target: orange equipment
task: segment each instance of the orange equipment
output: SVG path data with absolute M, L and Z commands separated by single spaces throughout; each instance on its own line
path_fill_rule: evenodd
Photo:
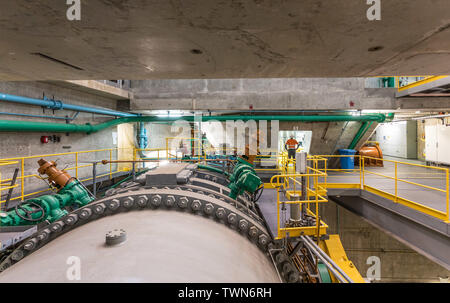
M 56 163 L 52 161 L 47 161 L 43 159 L 39 159 L 38 163 L 40 167 L 38 170 L 39 174 L 43 175 L 44 174 L 48 175 L 48 180 L 49 184 L 59 189 L 64 188 L 67 184 L 72 178 L 71 177 L 66 171 L 57 169 L 56 167 Z
M 371 143 L 366 143 L 357 153 L 361 156 L 372 157 L 372 158 L 364 158 L 364 165 L 367 166 L 378 166 L 383 167 L 383 155 L 378 143 L 374 143 L 370 142 Z M 380 160 L 375 159 L 371 159 L 374 158 L 379 158 Z

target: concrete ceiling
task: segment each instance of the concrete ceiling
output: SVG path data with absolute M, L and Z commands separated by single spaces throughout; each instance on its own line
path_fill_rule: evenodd
M 111 79 L 242 78 L 283 77 L 337 77 L 393 75 L 450 75 L 450 0 L 382 0 L 381 21 L 369 21 L 366 16 L 368 6 L 365 0 L 198 0 L 82 0 L 81 21 L 68 21 L 66 17 L 66 0 L 16 1 L 3 1 L 0 13 L 0 80 Z

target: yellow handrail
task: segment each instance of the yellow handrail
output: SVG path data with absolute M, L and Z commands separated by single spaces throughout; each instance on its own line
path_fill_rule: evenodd
M 11 188 L 16 188 L 20 187 L 20 193 L 9 200 L 23 200 L 28 197 L 52 190 L 49 188 L 42 190 L 28 190 L 27 185 L 25 181 L 30 178 L 41 178 L 38 174 L 34 173 L 28 174 L 25 171 L 25 161 L 39 158 L 64 157 L 62 156 L 74 157 L 72 161 L 68 160 L 64 161 L 69 164 L 74 163 L 74 164 L 64 169 L 67 171 L 74 171 L 74 177 L 83 177 L 79 175 L 79 169 L 90 167 L 94 165 L 93 163 L 85 164 L 80 164 L 80 160 L 79 155 L 84 154 L 92 155 L 91 160 L 102 160 L 106 158 L 113 161 L 113 155 L 116 151 L 118 159 L 119 150 L 128 149 L 131 148 L 109 148 L 105 149 L 101 149 L 81 151 L 49 154 L 43 154 L 19 157 L 0 159 L 0 165 L 5 171 L 5 166 L 19 164 L 20 175 L 16 177 L 18 183 L 12 186 L 4 186 L 4 182 L 11 182 L 13 178 L 2 179 L 0 174 L 0 193 Z M 108 172 L 100 174 L 96 177 L 109 176 L 110 180 L 114 174 L 129 170 L 125 168 L 114 170 L 111 163 L 109 166 Z M 99 159 L 95 159 L 95 153 L 99 152 L 104 152 L 108 155 Z M 93 178 L 81 178 L 80 181 L 87 181 Z M 6 202 L 0 199 L 0 203 Z M 38 168 L 36 163 L 36 170 Z
M 346 169 L 328 169 L 327 172 L 332 172 L 359 173 L 359 183 L 327 183 L 326 187 L 331 188 L 353 188 L 356 186 L 361 189 L 366 190 L 391 200 L 395 203 L 399 203 L 416 210 L 444 221 L 450 224 L 449 173 L 449 168 L 430 166 L 421 164 L 405 162 L 387 159 L 381 159 L 385 162 L 392 163 L 393 165 L 392 175 L 387 175 L 382 173 L 367 169 L 365 163 L 367 159 L 381 160 L 378 158 L 368 156 L 350 155 L 320 155 L 314 157 L 329 158 L 337 158 L 352 157 L 359 158 L 359 167 L 354 169 L 344 170 Z M 406 199 L 399 194 L 399 182 L 421 187 L 435 192 L 444 193 L 445 204 L 446 211 L 444 212 L 433 208 L 419 202 Z M 400 177 L 398 170 L 399 165 L 404 165 L 408 166 L 433 170 L 438 172 L 426 172 L 428 173 L 418 172 L 417 174 L 421 175 L 420 179 L 424 179 L 423 174 L 439 175 L 446 178 L 445 185 L 445 189 L 406 180 L 404 179 L 413 178 L 408 176 Z M 367 185 L 367 175 L 373 175 L 394 181 L 394 193 L 392 194 L 378 188 L 377 185 Z

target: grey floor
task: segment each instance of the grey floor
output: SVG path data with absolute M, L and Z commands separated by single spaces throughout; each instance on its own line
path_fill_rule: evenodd
M 398 196 L 421 204 L 446 213 L 446 195 L 445 193 L 398 181 Z M 404 180 L 445 190 L 446 188 L 446 178 L 445 171 L 402 164 L 398 164 L 398 178 Z M 276 189 L 265 189 L 258 203 L 261 211 L 273 235 L 277 236 L 277 222 Z M 367 173 L 365 175 L 365 184 L 395 195 L 395 180 Z M 360 183 L 360 176 L 359 172 L 350 173 L 342 172 L 328 172 L 327 183 Z M 395 177 L 395 170 L 394 163 L 385 161 L 383 167 L 366 167 L 365 170 L 369 172 L 373 172 L 392 177 Z M 422 164 L 420 161 L 407 161 L 400 159 L 392 159 L 404 162 Z M 289 206 L 287 206 L 286 214 L 289 218 Z M 280 218 L 282 223 L 284 218 Z M 281 211 L 279 216 L 282 217 Z

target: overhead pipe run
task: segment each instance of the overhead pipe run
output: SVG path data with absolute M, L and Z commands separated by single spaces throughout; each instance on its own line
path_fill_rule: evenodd
M 58 110 L 70 110 L 80 112 L 85 112 L 118 117 L 136 117 L 140 115 L 123 112 L 111 110 L 92 107 L 74 105 L 65 103 L 61 101 L 57 100 L 51 100 L 47 98 L 41 99 L 37 99 L 19 96 L 0 93 L 0 101 L 4 101 L 16 103 L 32 105 L 44 107 L 49 109 Z
M 127 117 L 110 120 L 96 125 L 87 124 L 83 125 L 75 124 L 68 124 L 41 122 L 20 121 L 12 120 L 0 120 L 0 132 L 53 132 L 76 133 L 92 133 L 100 131 L 104 129 L 126 123 L 143 122 L 173 122 L 179 120 L 184 120 L 190 122 L 196 121 L 194 116 L 176 117 L 140 116 L 136 117 Z M 327 122 L 350 121 L 370 122 L 370 121 L 382 123 L 386 120 L 385 114 L 369 114 L 367 115 L 352 116 L 348 115 L 336 115 L 330 116 L 326 115 L 320 116 L 319 115 L 313 116 L 250 116 L 207 116 L 201 117 L 201 121 L 205 122 L 212 121 L 218 121 L 239 120 L 246 121 L 253 120 L 257 121 L 266 120 L 292 121 L 315 122 Z

